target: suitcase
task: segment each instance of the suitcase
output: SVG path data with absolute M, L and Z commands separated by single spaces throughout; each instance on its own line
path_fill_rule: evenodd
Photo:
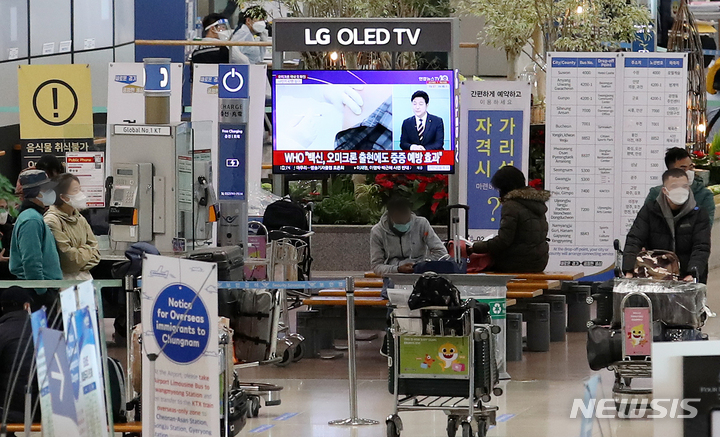
M 236 436 L 245 426 L 247 421 L 249 405 L 250 405 L 248 394 L 241 389 L 233 389 L 229 395 L 229 436 L 232 437 Z M 225 428 L 221 425 L 221 435 L 225 437 Z
M 219 281 L 242 281 L 244 278 L 244 252 L 240 246 L 226 246 L 214 248 L 206 248 L 195 250 L 187 257 L 192 260 L 207 262 L 213 262 L 217 264 Z M 236 301 L 229 289 L 219 289 L 218 296 L 219 316 L 224 317 L 231 318 L 232 314 L 236 312 Z
M 192 260 L 216 263 L 218 268 L 218 281 L 242 281 L 244 276 L 244 250 L 239 246 L 227 246 L 223 247 L 198 249 L 189 254 L 188 258 Z
M 272 330 L 273 294 L 265 290 L 232 290 L 234 298 L 237 302 L 236 306 L 237 310 L 231 318 L 231 326 L 234 331 L 234 346 L 236 359 L 247 362 L 263 361 L 267 359 L 268 347 L 270 343 Z

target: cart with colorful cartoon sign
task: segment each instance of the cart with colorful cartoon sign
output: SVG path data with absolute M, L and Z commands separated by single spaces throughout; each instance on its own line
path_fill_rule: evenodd
M 489 314 L 482 315 L 481 304 L 473 299 L 467 299 L 461 308 L 429 307 L 409 312 L 394 308 L 391 327 L 390 390 L 395 396 L 395 412 L 386 419 L 387 437 L 399 437 L 403 428 L 399 412 L 439 410 L 447 414 L 447 433 L 449 437 L 454 437 L 460 428 L 462 437 L 484 437 L 491 425 L 495 425 L 497 407 L 488 405 L 492 396 L 502 396 L 502 389 L 498 386 L 499 375 L 495 350 L 499 326 L 490 324 Z M 488 320 L 476 320 L 476 317 L 483 317 Z

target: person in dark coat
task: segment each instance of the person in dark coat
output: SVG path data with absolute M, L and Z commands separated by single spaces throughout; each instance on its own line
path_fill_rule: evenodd
M 25 394 L 28 381 L 31 374 L 34 351 L 29 311 L 32 300 L 27 290 L 17 287 L 12 287 L 0 293 L 0 306 L 3 315 L 0 319 L 0 419 L 4 413 L 6 393 L 12 389 L 11 396 L 8 406 L 8 423 L 21 423 L 24 419 Z M 33 396 L 37 396 L 36 379 L 32 378 Z M 18 359 L 16 361 L 16 354 L 20 354 Z M 16 386 L 11 387 L 14 381 Z
M 647 201 L 638 214 L 626 238 L 623 261 L 623 271 L 630 278 L 635 267 L 637 254 L 643 250 L 665 250 L 675 252 L 680 262 L 680 277 L 687 282 L 693 280 L 691 273 L 697 269 L 698 278 L 702 283 L 707 283 L 707 269 L 711 243 L 711 230 L 708 212 L 697 205 L 690 188 L 691 186 L 686 172 L 678 168 L 666 170 L 662 177 L 663 185 L 661 193 L 652 201 Z
M 492 261 L 491 270 L 499 272 L 535 273 L 544 271 L 549 259 L 549 246 L 547 238 L 548 224 L 546 217 L 547 208 L 546 203 L 550 197 L 550 192 L 537 190 L 526 185 L 523 173 L 513 166 L 505 166 L 497 171 L 490 182 L 498 190 L 502 207 L 500 226 L 497 236 L 489 240 L 475 242 L 470 249 L 470 253 L 490 254 Z

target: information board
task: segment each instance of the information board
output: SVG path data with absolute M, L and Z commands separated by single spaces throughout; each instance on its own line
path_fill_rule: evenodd
M 217 271 L 214 264 L 175 258 L 148 255 L 143 264 L 143 302 L 142 307 L 143 339 L 142 394 L 143 400 L 143 435 L 220 435 L 220 401 L 218 376 L 220 372 L 218 333 Z M 153 376 L 148 354 L 157 354 Z
M 460 153 L 461 177 L 460 202 L 470 206 L 469 221 L 469 231 L 472 237 L 486 236 L 499 228 L 501 211 L 499 195 L 490 182 L 495 172 L 504 165 L 512 165 L 522 170 L 526 177 L 528 172 L 530 100 L 531 89 L 529 83 L 500 81 L 466 81 L 461 84 L 460 90 L 462 113 L 460 121 Z
M 684 105 L 687 87 L 687 54 L 678 53 L 549 53 L 547 77 L 546 146 L 546 188 L 552 192 L 548 213 L 550 249 L 548 270 L 583 271 L 587 276 L 611 270 L 615 259 L 613 242 L 617 237 L 622 243 L 650 188 L 660 184 L 664 153 L 667 148 L 683 145 L 686 132 Z

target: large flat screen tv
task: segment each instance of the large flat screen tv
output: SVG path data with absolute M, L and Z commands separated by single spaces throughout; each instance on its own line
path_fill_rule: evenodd
M 454 173 L 456 138 L 456 77 L 454 71 L 358 71 L 336 70 L 314 71 L 273 71 L 273 173 Z

